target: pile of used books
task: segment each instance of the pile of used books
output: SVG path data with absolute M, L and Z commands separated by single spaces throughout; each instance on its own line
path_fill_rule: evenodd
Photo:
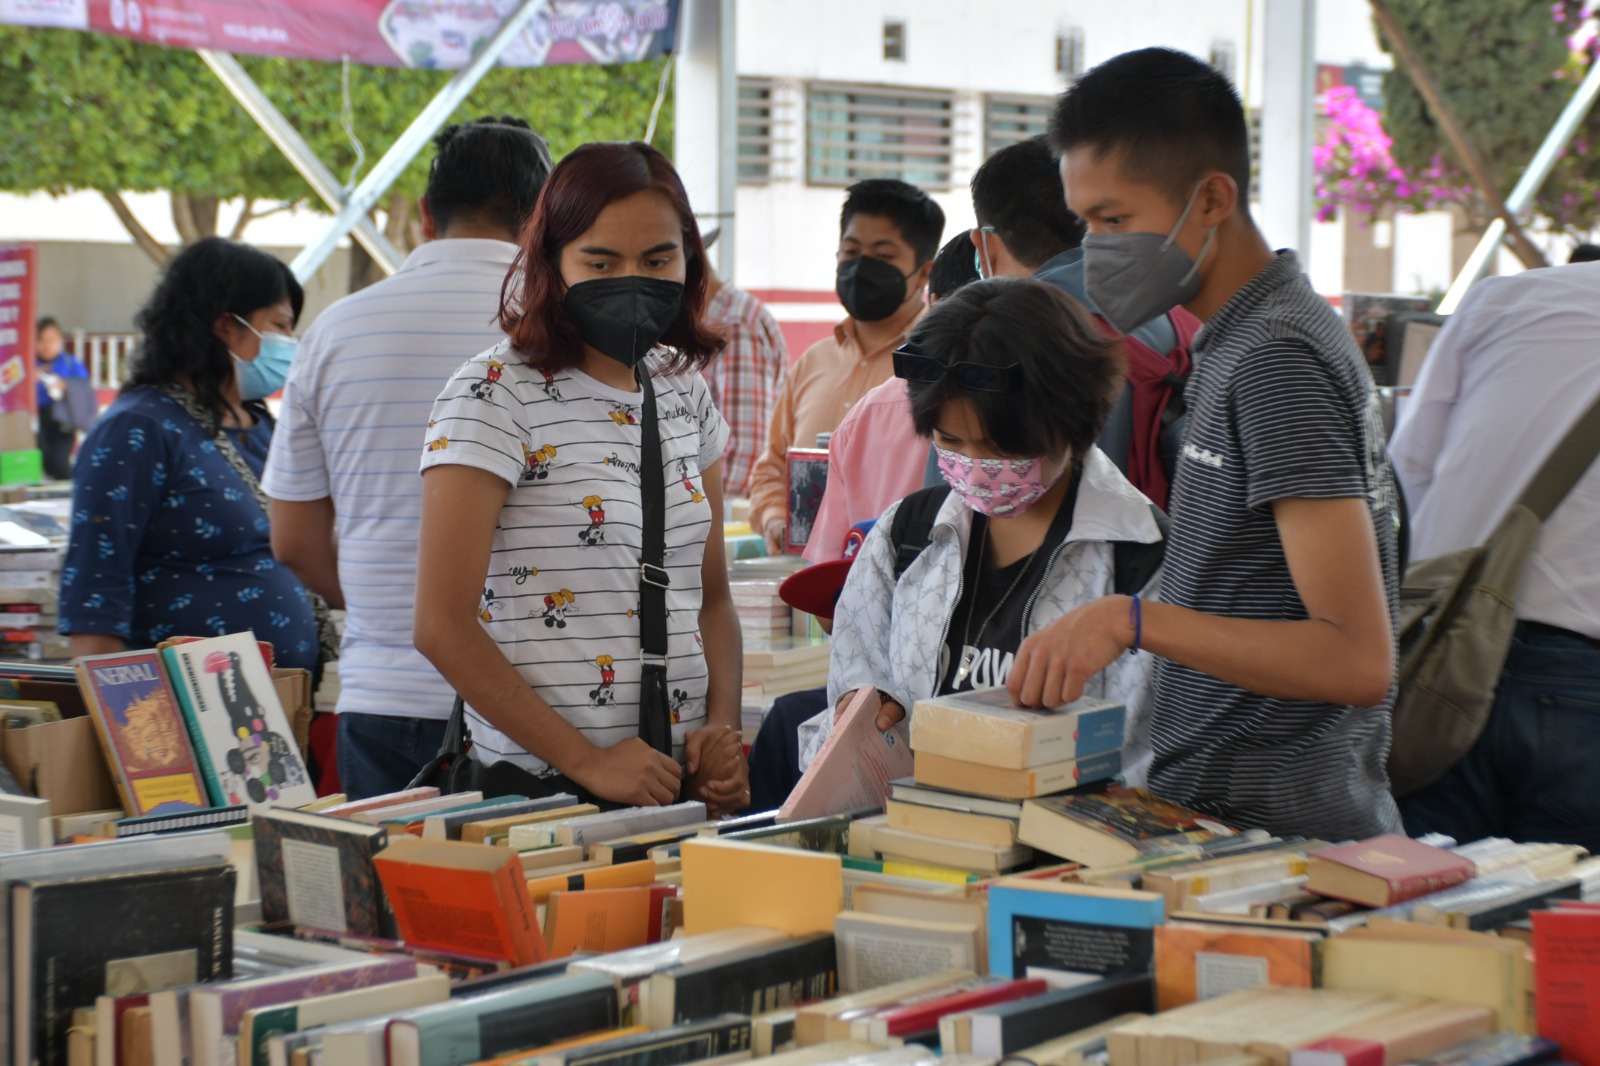
M 1385 837 L 1355 842 L 1284 839 L 1214 820 L 1113 780 L 1121 708 L 1099 704 L 1010 714 L 998 694 L 974 694 L 918 705 L 907 728 L 876 733 L 872 696 L 848 700 L 804 790 L 787 810 L 718 818 L 700 802 L 602 811 L 569 795 L 490 797 L 420 788 L 373 798 L 307 797 L 283 766 L 229 769 L 223 740 L 199 733 L 177 766 L 151 767 L 156 748 L 124 746 L 116 781 L 129 806 L 98 832 L 75 815 L 69 837 L 100 842 L 50 846 L 48 801 L 0 802 L 11 835 L 0 837 L 0 1038 L 15 1063 L 218 1064 L 658 1066 L 764 1058 L 773 1066 L 972 1066 L 1024 1061 L 1043 1066 L 1304 1066 L 1600 1064 L 1600 862 L 1568 845 Z M 107 708 L 130 711 L 137 736 L 168 736 L 210 697 L 206 671 L 239 670 L 252 644 L 90 658 L 81 674 Z M 179 681 L 165 710 L 144 689 L 165 664 Z M 215 788 L 244 787 L 243 803 L 219 806 Z M 252 779 L 278 791 L 257 800 Z

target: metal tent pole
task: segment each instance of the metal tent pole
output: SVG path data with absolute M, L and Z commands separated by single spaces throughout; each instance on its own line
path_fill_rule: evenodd
M 471 63 L 459 71 L 426 106 L 349 195 L 321 234 L 296 257 L 291 266 L 298 278 L 313 275 L 332 253 L 340 240 L 364 219 L 377 201 L 400 176 L 526 27 L 536 14 L 546 6 L 546 0 L 523 0 Z
M 1547 178 L 1555 163 L 1600 95 L 1600 61 L 1596 61 L 1553 126 L 1505 202 L 1511 212 L 1520 211 L 1529 203 Z M 1492 255 L 1498 250 L 1506 231 L 1504 219 L 1496 218 L 1491 222 L 1439 305 L 1438 313 L 1444 315 L 1453 313 L 1472 284 L 1481 277 Z
M 246 112 L 250 115 L 323 201 L 333 210 L 340 210 L 346 202 L 343 186 L 232 55 L 201 48 L 197 53 Z M 364 213 L 355 223 L 354 236 L 387 274 L 393 274 L 403 262 L 404 256 Z M 297 278 L 305 283 L 314 269 L 303 274 L 295 270 Z

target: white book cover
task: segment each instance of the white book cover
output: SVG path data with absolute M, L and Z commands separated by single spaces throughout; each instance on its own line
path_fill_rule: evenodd
M 707 820 L 706 805 L 698 800 L 658 807 L 637 807 L 582 816 L 553 824 L 556 842 L 565 845 L 587 846 L 599 842 L 631 837 L 646 833 L 700 824 Z
M 270 807 L 299 807 L 314 801 L 317 796 L 253 632 L 242 632 L 168 647 L 163 652 L 215 805 L 248 805 L 252 811 Z

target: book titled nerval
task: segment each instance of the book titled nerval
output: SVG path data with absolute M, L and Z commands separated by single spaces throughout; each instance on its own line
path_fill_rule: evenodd
M 246 632 L 168 646 L 162 652 L 193 737 L 198 761 L 216 806 L 249 805 L 253 810 L 268 806 L 300 807 L 315 800 L 316 795 L 254 635 Z
M 77 673 L 125 810 L 133 816 L 174 813 L 208 807 L 207 787 L 203 781 L 185 721 L 164 671 L 160 652 L 148 650 L 78 658 Z

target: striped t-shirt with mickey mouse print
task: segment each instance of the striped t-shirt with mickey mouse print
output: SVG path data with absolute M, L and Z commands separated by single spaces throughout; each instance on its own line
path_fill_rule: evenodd
M 528 364 L 504 342 L 464 363 L 435 401 L 420 468 L 455 464 L 487 470 L 512 486 L 497 526 L 480 603 L 481 622 L 519 673 L 553 708 L 601 748 L 638 735 L 640 498 L 640 393 L 616 390 L 575 369 L 551 374 Z M 701 471 L 721 457 L 729 432 L 699 374 L 654 377 L 666 493 L 665 524 L 669 645 L 668 679 L 673 711 L 674 754 L 681 759 L 683 738 L 707 719 L 707 667 L 700 638 L 701 566 L 713 516 L 701 485 Z M 538 774 L 550 769 L 468 707 L 469 724 L 477 757 L 487 765 L 505 759 Z

